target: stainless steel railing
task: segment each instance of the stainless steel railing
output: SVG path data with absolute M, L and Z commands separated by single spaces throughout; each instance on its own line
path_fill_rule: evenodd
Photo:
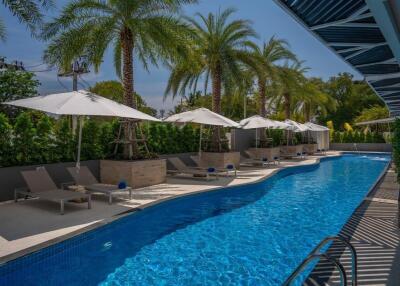
M 342 286 L 347 286 L 347 278 L 346 273 L 342 264 L 338 261 L 325 253 L 320 252 L 323 247 L 327 244 L 335 241 L 339 242 L 343 244 L 350 250 L 351 254 L 352 261 L 351 265 L 352 269 L 352 286 L 357 286 L 357 254 L 355 249 L 351 243 L 343 237 L 339 236 L 330 236 L 321 241 L 302 262 L 293 272 L 287 279 L 282 286 L 289 286 L 308 265 L 313 261 L 317 259 L 322 260 L 322 259 L 327 261 L 334 265 L 339 272 Z

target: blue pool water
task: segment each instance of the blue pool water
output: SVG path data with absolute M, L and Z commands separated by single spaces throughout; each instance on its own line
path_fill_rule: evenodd
M 180 198 L 160 204 L 128 216 L 99 229 L 66 241 L 0 267 L 0 285 L 157 285 L 280 285 L 293 270 L 307 255 L 317 243 L 325 237 L 337 233 L 361 201 L 389 161 L 389 157 L 382 155 L 345 155 L 339 158 L 323 160 L 320 165 L 287 169 L 260 183 Z

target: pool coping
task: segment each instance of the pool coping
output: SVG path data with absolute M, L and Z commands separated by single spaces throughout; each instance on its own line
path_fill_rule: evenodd
M 270 173 L 265 175 L 261 175 L 257 180 L 250 182 L 237 184 L 233 186 L 218 186 L 196 191 L 174 195 L 156 200 L 117 214 L 105 219 L 71 232 L 46 241 L 7 255 L 0 257 L 0 267 L 5 264 L 19 258 L 24 257 L 56 244 L 104 226 L 135 213 L 145 209 L 165 202 L 183 197 L 191 196 L 203 193 L 217 191 L 222 189 L 239 187 L 241 186 L 254 185 L 264 181 L 269 178 L 284 170 L 301 167 L 318 165 L 321 163 L 321 159 L 325 159 L 341 157 L 344 153 L 356 153 L 354 152 L 343 152 L 339 151 L 335 154 L 311 158 L 308 160 L 313 160 L 313 162 L 288 166 L 278 167 Z M 384 171 L 373 185 L 375 187 L 381 178 L 386 172 L 386 167 Z M 368 192 L 364 200 L 373 189 L 372 187 Z M 361 153 L 367 153 L 366 151 Z
M 360 203 L 354 210 L 350 216 L 343 225 L 339 232 L 335 235 L 341 235 L 342 232 L 351 221 L 355 217 L 360 216 L 356 214 L 361 207 L 366 203 L 370 202 L 376 202 L 380 203 L 393 204 L 393 202 L 388 202 L 388 200 L 383 199 L 379 199 L 375 201 L 374 192 L 379 187 L 381 183 L 385 178 L 386 175 L 392 167 L 393 161 L 392 157 L 380 174 L 363 199 Z M 313 268 L 308 275 L 304 280 L 302 285 L 317 285 L 314 283 L 322 283 L 327 286 L 333 276 L 333 270 L 329 275 L 329 277 L 324 276 L 324 277 L 320 282 L 318 275 L 314 274 L 314 271 L 317 270 L 318 272 L 319 261 Z M 388 154 L 392 154 L 392 152 L 369 152 L 372 153 L 381 154 L 385 153 Z M 344 151 L 343 153 L 359 153 L 350 151 L 348 152 Z M 325 253 L 331 250 L 330 246 Z M 344 249 L 340 256 L 344 255 Z M 346 272 L 349 270 L 345 268 Z M 363 153 L 368 153 L 366 152 L 360 152 Z M 352 235 L 350 241 L 353 237 Z M 348 281 L 350 279 L 347 277 Z M 323 274 L 326 275 L 326 273 Z

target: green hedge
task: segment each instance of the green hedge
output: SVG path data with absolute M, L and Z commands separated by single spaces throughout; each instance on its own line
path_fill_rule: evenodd
M 368 132 L 364 134 L 364 133 L 357 131 L 347 132 L 343 132 L 335 131 L 332 136 L 331 141 L 333 143 L 385 143 L 385 140 L 382 133 L 374 132 Z
M 12 123 L 4 113 L 0 113 L 0 159 L 0 167 L 64 162 L 76 161 L 77 135 L 72 135 L 70 119 L 66 118 L 55 120 L 43 114 L 31 112 L 21 112 Z M 170 124 L 150 123 L 142 125 L 143 131 L 148 140 L 148 146 L 150 153 L 165 154 L 189 152 L 194 152 L 198 150 L 199 129 L 189 125 L 178 127 Z M 81 160 L 103 159 L 112 157 L 115 146 L 112 142 L 116 139 L 119 128 L 118 120 L 109 121 L 94 119 L 87 119 L 84 124 L 82 137 Z
M 398 182 L 400 182 L 400 157 L 400 119 L 396 119 L 395 123 L 394 124 L 394 128 L 392 140 L 393 154 L 393 161 L 396 167 L 397 177 Z

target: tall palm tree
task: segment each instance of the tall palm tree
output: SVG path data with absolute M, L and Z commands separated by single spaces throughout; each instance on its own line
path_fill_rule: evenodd
M 2 3 L 13 15 L 17 17 L 20 22 L 25 24 L 32 33 L 34 34 L 39 26 L 42 24 L 43 16 L 41 9 L 47 9 L 53 7 L 55 1 L 51 0 L 21 0 L 17 1 L 13 0 L 3 0 Z M 6 38 L 6 28 L 3 21 L 0 18 L 0 39 L 4 41 Z
M 117 75 L 122 79 L 124 91 L 124 103 L 131 107 L 136 107 L 133 97 L 135 91 L 134 86 L 134 56 L 138 59 L 147 70 L 150 63 L 156 65 L 160 60 L 165 61 L 184 52 L 180 45 L 186 37 L 181 36 L 185 33 L 187 26 L 176 16 L 182 4 L 196 3 L 196 0 L 114 0 L 110 1 L 98 0 L 76 0 L 66 5 L 60 16 L 46 26 L 43 33 L 44 39 L 52 39 L 45 53 L 46 62 L 57 64 L 63 68 L 67 69 L 72 61 L 78 56 L 87 55 L 90 62 L 97 72 L 107 49 L 112 46 L 114 53 L 114 63 Z M 139 156 L 136 141 L 132 145 L 134 157 Z M 128 139 L 130 132 L 126 126 L 124 136 Z M 135 131 L 131 135 L 135 136 Z
M 210 13 L 206 16 L 201 14 L 195 14 L 200 19 L 186 18 L 186 19 L 192 30 L 191 39 L 190 55 L 181 61 L 176 62 L 171 68 L 171 73 L 166 90 L 166 95 L 171 94 L 175 96 L 179 93 L 184 96 L 187 87 L 195 89 L 198 81 L 203 75 L 205 80 L 205 90 L 211 79 L 212 93 L 212 110 L 217 113 L 221 113 L 221 97 L 223 89 L 234 82 L 241 82 L 242 76 L 242 64 L 254 65 L 250 50 L 255 48 L 255 44 L 249 39 L 257 36 L 249 21 L 240 19 L 230 21 L 229 18 L 235 11 L 234 9 L 227 9 L 215 14 Z M 215 128 L 213 134 L 213 148 L 219 150 L 218 144 L 220 128 Z
M 267 81 L 275 79 L 277 76 L 277 71 L 276 66 L 277 62 L 284 60 L 290 60 L 297 61 L 296 57 L 289 49 L 288 42 L 282 39 L 278 39 L 273 36 L 269 41 L 263 43 L 262 48 L 258 47 L 254 50 L 254 56 L 258 63 L 259 63 L 259 67 L 253 70 L 257 81 L 258 90 L 259 98 L 259 115 L 265 118 L 266 114 L 266 89 Z
M 319 79 L 313 78 L 311 79 L 307 79 L 305 83 L 300 91 L 300 97 L 295 108 L 298 112 L 304 116 L 305 121 L 310 121 L 313 117 L 318 116 L 325 116 L 330 111 L 335 111 L 337 106 L 335 99 L 325 92 L 323 90 L 323 82 Z
M 309 68 L 303 67 L 303 62 L 295 61 L 287 61 L 284 65 L 277 67 L 279 79 L 275 84 L 277 84 L 279 92 L 274 96 L 274 100 L 273 102 L 277 105 L 283 104 L 283 108 L 286 119 L 290 119 L 292 115 L 293 108 L 299 100 L 303 94 L 301 91 L 303 88 L 306 81 L 304 74 Z

